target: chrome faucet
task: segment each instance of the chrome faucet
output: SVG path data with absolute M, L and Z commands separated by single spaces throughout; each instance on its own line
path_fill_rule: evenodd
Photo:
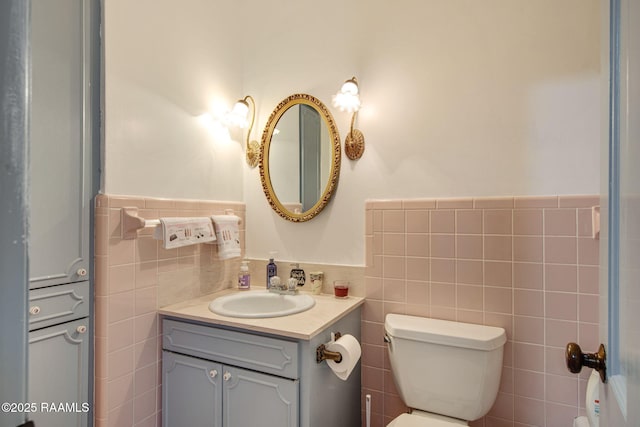
M 289 281 L 291 283 L 283 284 L 279 276 L 275 276 L 270 279 L 270 287 L 268 288 L 269 292 L 286 295 L 294 295 L 298 293 L 297 286 L 297 280 L 293 278 L 294 282 L 292 282 L 290 278 Z

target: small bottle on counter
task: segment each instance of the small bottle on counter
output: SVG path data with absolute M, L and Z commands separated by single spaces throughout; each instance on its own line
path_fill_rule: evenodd
M 298 281 L 297 286 L 302 286 L 304 285 L 306 280 L 306 276 L 304 270 L 300 268 L 299 263 L 295 263 L 290 265 L 293 267 L 290 273 L 290 278 L 294 278 Z
M 250 274 L 247 260 L 243 260 L 241 264 L 240 271 L 238 275 L 238 289 L 245 290 L 250 289 Z
M 323 272 L 319 271 L 314 271 L 316 272 L 310 272 L 311 289 L 313 294 L 317 294 L 315 295 L 321 294 L 323 285 Z
M 277 266 L 274 261 L 275 253 L 276 252 L 270 252 L 270 256 L 269 261 L 266 268 L 266 286 L 268 290 L 271 286 L 270 279 L 275 276 L 277 276 Z

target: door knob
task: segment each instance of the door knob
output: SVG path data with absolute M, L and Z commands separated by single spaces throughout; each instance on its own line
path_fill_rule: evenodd
M 600 344 L 598 352 L 594 353 L 583 353 L 579 345 L 572 342 L 566 345 L 566 361 L 568 370 L 573 373 L 579 373 L 584 365 L 599 372 L 600 378 L 603 383 L 606 382 L 606 353 L 604 345 Z

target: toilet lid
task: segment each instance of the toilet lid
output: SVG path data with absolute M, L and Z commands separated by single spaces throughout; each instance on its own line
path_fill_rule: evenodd
M 468 424 L 460 420 L 452 419 L 447 419 L 444 417 L 427 417 L 415 414 L 403 413 L 386 426 L 389 427 L 453 427 L 468 426 Z

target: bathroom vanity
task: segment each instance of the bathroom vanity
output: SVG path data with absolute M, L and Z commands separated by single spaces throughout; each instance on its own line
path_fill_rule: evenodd
M 337 299 L 329 295 L 317 295 L 315 307 L 304 312 L 282 317 L 250 319 L 220 316 L 209 311 L 208 304 L 213 298 L 235 291 L 225 291 L 220 293 L 161 308 L 163 335 L 162 391 L 163 425 L 167 427 L 191 425 L 214 426 L 245 426 L 258 425 L 266 427 L 352 426 L 361 424 L 360 362 L 345 381 L 340 380 L 325 362 L 316 362 L 316 348 L 330 341 L 332 331 L 352 335 L 360 341 L 360 308 L 364 299 L 355 297 Z

